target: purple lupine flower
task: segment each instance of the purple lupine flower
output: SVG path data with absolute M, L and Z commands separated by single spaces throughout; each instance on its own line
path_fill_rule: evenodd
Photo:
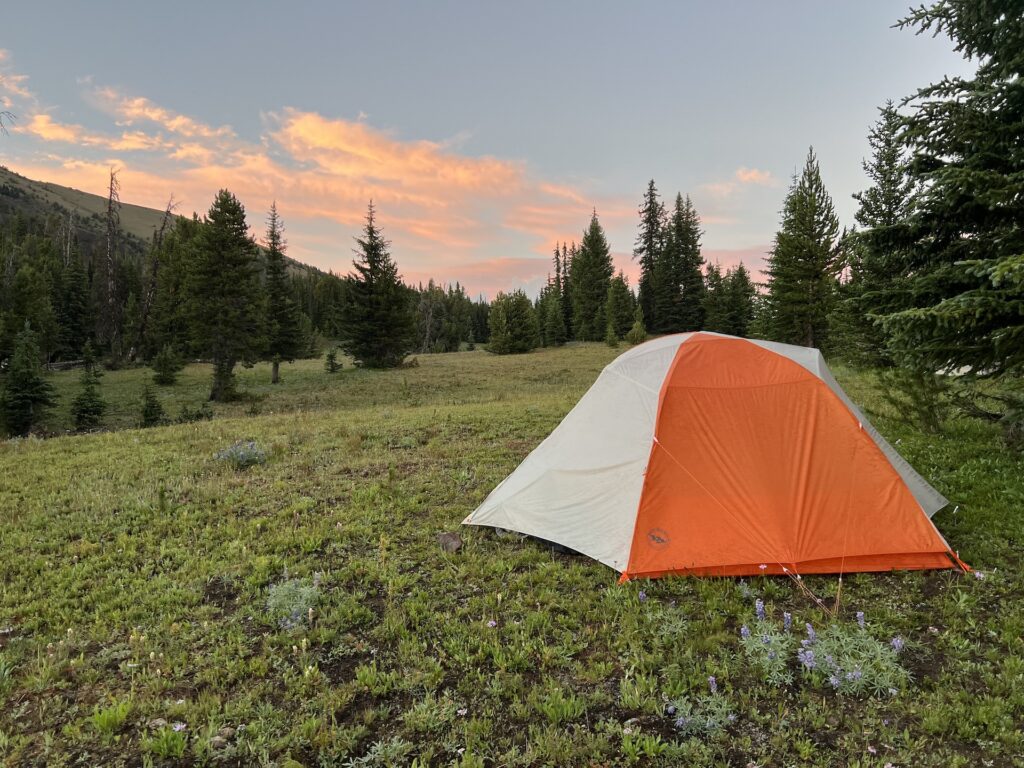
M 491 628 L 495 628 L 497 626 L 497 622 L 496 621 L 492 619 L 487 622 L 487 626 Z
M 646 593 L 644 590 L 640 590 L 638 594 L 638 598 L 640 602 L 642 602 L 646 601 L 647 597 Z
M 687 717 L 680 717 L 676 719 L 674 724 L 676 728 L 681 729 L 685 728 L 688 722 Z
M 784 627 L 784 631 L 789 632 L 790 631 L 792 622 L 792 614 L 789 612 L 783 612 Z
M 776 652 L 771 650 L 768 654 L 768 659 L 770 660 L 774 660 L 777 656 Z
M 771 637 L 767 634 L 762 634 L 761 639 L 762 644 L 766 645 L 770 645 L 771 641 Z
M 975 579 L 980 580 L 985 580 L 985 572 L 978 570 L 972 572 Z
M 858 624 L 861 629 L 865 629 L 865 615 L 863 611 L 858 611 L 856 614 L 856 619 Z
M 829 676 L 829 681 L 833 688 L 834 689 L 838 689 L 841 683 L 840 679 L 835 673 Z
M 186 729 L 185 723 L 180 722 L 176 722 L 171 726 L 175 732 L 180 732 Z
M 816 666 L 816 661 L 814 651 L 809 649 L 805 649 L 798 652 L 798 659 L 805 668 L 812 671 Z
M 905 642 L 902 637 L 897 635 L 889 642 L 893 650 L 898 654 L 904 648 Z
M 708 681 L 709 689 L 711 694 L 713 695 L 717 693 L 717 682 L 715 676 L 709 676 Z
M 858 682 L 862 677 L 862 673 L 859 667 L 856 667 L 853 671 L 846 673 L 846 680 L 853 682 Z
M 758 598 L 755 602 L 755 608 L 757 619 L 760 621 L 765 619 L 765 611 L 764 604 L 762 599 Z
M 670 716 L 675 714 L 676 710 L 675 706 L 670 704 L 666 708 L 666 714 Z
M 740 630 L 741 638 L 746 639 L 750 637 L 750 630 L 748 626 L 743 625 Z
M 805 624 L 807 634 L 807 638 L 810 644 L 816 643 L 816 634 L 812 626 L 809 622 Z

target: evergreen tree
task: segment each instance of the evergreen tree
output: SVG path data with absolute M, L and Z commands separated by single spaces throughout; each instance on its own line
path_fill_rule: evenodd
M 633 323 L 635 306 L 636 302 L 628 284 L 628 280 L 621 270 L 610 282 L 606 300 L 605 313 L 607 321 L 613 329 L 617 337 L 624 337 Z
M 488 351 L 497 354 L 513 354 L 529 352 L 537 347 L 539 342 L 539 332 L 537 318 L 533 305 L 521 289 L 509 294 L 499 293 L 491 304 L 489 317 L 490 335 Z
M 266 254 L 265 265 L 267 304 L 267 353 L 272 362 L 272 384 L 279 383 L 279 369 L 281 360 L 291 362 L 302 354 L 304 342 L 299 310 L 292 296 L 285 256 L 285 242 L 283 236 L 283 225 L 274 202 L 269 210 L 265 242 Z
M 681 195 L 677 195 L 670 224 L 673 244 L 674 284 L 678 286 L 679 300 L 672 313 L 673 324 L 671 330 L 683 332 L 700 330 L 703 326 L 704 277 L 702 271 L 705 263 L 701 253 L 701 240 L 700 218 L 688 195 L 684 200 Z
M 159 400 L 147 384 L 144 388 L 141 403 L 139 426 L 146 428 L 164 425 L 168 423 L 168 419 L 165 411 Z
M 613 322 L 610 319 L 607 324 L 605 338 L 605 342 L 609 347 L 616 348 L 619 346 L 619 336 L 617 333 Z
M 63 268 L 61 276 L 61 297 L 56 306 L 59 329 L 59 348 L 62 356 L 72 360 L 81 353 L 89 337 L 90 329 L 93 324 L 89 298 L 87 277 L 77 254 L 72 252 L 71 257 Z
M 566 342 L 566 331 L 564 323 L 564 316 L 560 292 L 558 292 L 547 305 L 545 323 L 545 338 L 548 346 L 563 346 Z
M 169 344 L 165 344 L 154 358 L 152 363 L 154 384 L 164 386 L 170 386 L 176 383 L 178 372 L 185 366 L 176 348 Z
M 730 324 L 728 294 L 728 285 L 721 271 L 720 267 L 717 263 L 707 265 L 703 306 L 704 324 L 704 330 L 720 333 L 727 333 Z
M 908 284 L 909 266 L 905 251 L 894 242 L 894 235 L 898 227 L 905 227 L 914 207 L 917 183 L 911 178 L 908 155 L 899 138 L 902 119 L 890 100 L 880 111 L 880 118 L 871 129 L 868 139 L 872 152 L 872 158 L 863 162 L 863 167 L 872 183 L 868 189 L 853 196 L 860 203 L 854 218 L 863 229 L 850 235 L 844 243 L 849 271 L 848 279 L 840 288 L 842 300 L 833 322 L 844 331 L 843 354 L 854 362 L 870 365 L 885 365 L 893 363 L 881 326 L 876 322 L 878 317 L 911 307 L 911 295 Z
M 26 435 L 40 419 L 45 409 L 52 407 L 56 402 L 52 386 L 42 375 L 39 348 L 36 335 L 31 329 L 30 324 L 26 322 L 22 331 L 18 334 L 0 394 L 0 413 L 7 432 L 15 436 Z
M 725 280 L 725 301 L 727 309 L 728 325 L 727 333 L 740 337 L 747 337 L 754 317 L 756 290 L 744 265 L 740 263 L 735 269 L 729 271 Z
M 638 210 L 640 221 L 637 238 L 633 253 L 634 257 L 640 264 L 639 295 L 639 303 L 648 322 L 656 329 L 659 325 L 656 316 L 657 277 L 655 272 L 664 242 L 666 223 L 666 216 L 664 206 L 661 202 L 653 179 L 651 178 Z
M 210 399 L 216 401 L 228 400 L 234 395 L 234 367 L 239 362 L 250 364 L 257 360 L 265 347 L 263 322 L 264 302 L 255 243 L 248 233 L 244 207 L 226 188 L 218 193 L 208 213 L 190 269 L 188 289 L 191 306 L 193 340 L 199 353 L 212 359 L 214 370 Z
M 644 321 L 642 309 L 638 304 L 635 311 L 633 324 L 626 336 L 627 342 L 632 345 L 636 345 L 644 342 L 648 336 L 644 325 Z
M 610 249 L 595 210 L 578 251 L 571 259 L 571 297 L 573 304 L 573 331 L 576 339 L 587 341 L 603 341 L 606 329 L 605 303 L 613 272 Z
M 339 362 L 337 358 L 337 348 L 332 348 L 327 351 L 325 358 L 325 371 L 330 374 L 336 373 L 342 369 L 343 363 Z
M 842 266 L 837 245 L 839 226 L 832 202 L 821 180 L 819 166 L 812 148 L 809 152 L 801 176 L 793 181 L 784 204 L 782 221 L 767 266 L 767 303 L 769 327 L 773 340 L 812 347 L 825 347 L 828 339 L 828 316 L 835 296 L 838 274 Z
M 883 326 L 895 351 L 931 370 L 962 367 L 982 376 L 1017 375 L 1024 370 L 1024 175 L 1024 87 L 1022 61 L 1024 18 L 1018 0 L 972 3 L 941 0 L 913 11 L 900 25 L 949 35 L 957 50 L 979 64 L 973 78 L 947 78 L 916 92 L 902 138 L 913 158 L 910 178 L 923 186 L 916 209 L 903 230 L 893 234 L 897 247 L 906 252 L 907 288 L 913 305 L 885 316 Z
M 352 261 L 356 272 L 347 278 L 349 298 L 342 311 L 343 336 L 342 349 L 359 364 L 369 368 L 387 368 L 399 366 L 406 356 L 414 347 L 415 321 L 410 305 L 408 290 L 401 281 L 395 264 L 388 251 L 389 242 L 385 239 L 375 221 L 375 209 L 370 202 L 362 238 L 357 238 L 359 259 Z
M 80 381 L 80 391 L 72 403 L 71 409 L 75 430 L 80 431 L 87 431 L 98 427 L 106 410 L 106 404 L 99 391 L 99 383 L 102 373 L 97 363 L 91 344 L 87 342 L 83 351 L 83 369 Z
M 564 322 L 567 340 L 575 338 L 572 324 L 573 310 L 571 287 L 571 264 L 576 252 L 575 241 L 570 252 L 563 240 L 561 254 L 561 297 Z

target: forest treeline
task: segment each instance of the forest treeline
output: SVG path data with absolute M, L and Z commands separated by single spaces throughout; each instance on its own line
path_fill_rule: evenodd
M 183 356 L 213 363 L 212 400 L 231 398 L 235 365 L 270 359 L 275 381 L 279 362 L 318 354 L 333 342 L 366 368 L 400 366 L 411 352 L 451 352 L 484 344 L 494 353 L 517 353 L 574 340 L 638 343 L 646 334 L 706 330 L 816 347 L 852 363 L 878 369 L 898 410 L 934 431 L 951 404 L 975 416 L 1003 422 L 1011 439 L 1020 440 L 1024 399 L 1018 394 L 1024 355 L 1024 86 L 1021 48 L 1024 22 L 1008 1 L 981 6 L 943 1 L 913 11 L 899 26 L 944 33 L 978 65 L 973 78 L 946 78 L 897 104 L 886 102 L 868 135 L 870 155 L 863 163 L 870 185 L 858 194 L 855 221 L 842 228 L 812 147 L 789 185 L 760 285 L 743 264 L 723 271 L 702 257 L 700 217 L 690 197 L 678 193 L 666 204 L 652 179 L 641 197 L 633 256 L 640 270 L 636 290 L 613 267 L 609 243 L 595 210 L 579 241 L 555 246 L 549 278 L 534 300 L 520 290 L 499 294 L 490 302 L 471 299 L 460 285 L 405 285 L 371 203 L 351 271 L 345 276 L 295 268 L 287 259 L 282 222 L 272 207 L 260 248 L 251 236 L 243 204 L 222 189 L 204 217 L 168 217 L 147 246 L 136 254 L 120 245 L 117 182 L 112 174 L 103 228 L 86 248 L 59 219 L 11 217 L 0 230 L 0 364 L 4 370 L 3 409 L 11 432 L 14 410 L 45 406 L 47 397 L 39 363 L 80 359 L 93 352 L 110 366 L 146 360 L 168 370 Z M 998 390 L 973 384 L 986 377 L 1004 382 Z

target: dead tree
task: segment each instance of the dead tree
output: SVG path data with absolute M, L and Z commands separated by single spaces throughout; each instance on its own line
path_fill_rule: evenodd
M 143 299 L 137 333 L 128 354 L 129 363 L 134 361 L 145 337 L 148 319 L 158 286 L 158 277 L 160 265 L 160 251 L 166 230 L 171 221 L 173 212 L 177 205 L 172 194 L 169 199 L 159 228 L 155 231 L 150 252 L 150 261 L 149 278 Z
M 120 200 L 119 195 L 120 185 L 117 176 L 118 171 L 112 168 L 110 174 L 106 220 L 106 279 L 105 304 L 102 321 L 101 336 L 108 344 L 113 358 L 119 357 L 119 330 L 116 288 L 116 249 L 118 244 Z

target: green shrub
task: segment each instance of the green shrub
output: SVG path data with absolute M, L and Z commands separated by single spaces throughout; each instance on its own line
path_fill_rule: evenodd
M 153 382 L 158 385 L 165 386 L 173 385 L 176 381 L 178 372 L 184 367 L 184 363 L 176 348 L 166 343 L 153 359 L 152 367 L 154 371 Z

